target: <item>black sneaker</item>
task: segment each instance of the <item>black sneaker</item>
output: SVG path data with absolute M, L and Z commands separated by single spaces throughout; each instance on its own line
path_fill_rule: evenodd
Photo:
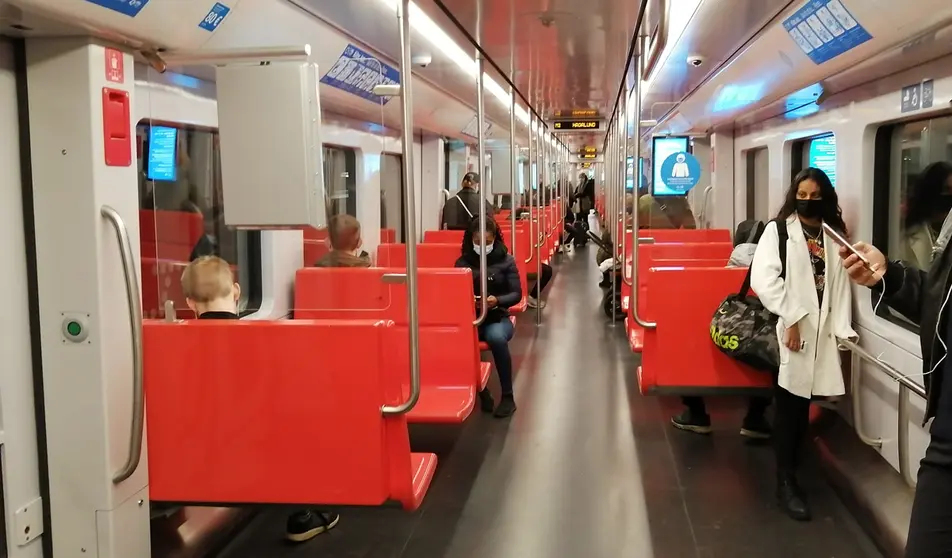
M 777 494 L 776 492 L 779 507 L 790 517 L 798 521 L 809 521 L 812 515 L 794 476 L 792 475 L 780 475 L 778 479 Z
M 499 418 L 506 418 L 511 416 L 515 412 L 517 408 L 512 395 L 504 395 L 494 413 L 494 417 Z
M 488 387 L 480 391 L 478 394 L 480 406 L 481 411 L 485 413 L 492 413 L 494 409 L 495 403 L 490 391 L 489 391 Z
M 760 416 L 755 418 L 749 417 L 745 418 L 740 431 L 740 435 L 753 440 L 767 440 L 771 438 L 772 434 L 772 430 L 771 426 L 764 416 Z
M 308 510 L 292 514 L 287 520 L 286 537 L 293 542 L 304 542 L 335 527 L 339 521 L 340 517 L 337 513 L 314 510 Z
M 705 435 L 712 432 L 711 424 L 709 415 L 698 416 L 694 416 L 691 410 L 687 409 L 679 415 L 672 417 L 671 422 L 673 426 L 679 429 Z

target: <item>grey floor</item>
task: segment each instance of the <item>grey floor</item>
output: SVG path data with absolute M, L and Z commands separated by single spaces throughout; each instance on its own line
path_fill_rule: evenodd
M 744 402 L 726 400 L 709 402 L 716 430 L 709 438 L 672 430 L 667 419 L 680 408 L 677 401 L 640 396 L 632 378 L 638 359 L 628 348 L 621 325 L 613 328 L 601 317 L 593 247 L 564 258 L 551 285 L 542 328 L 535 328 L 533 314 L 520 315 L 515 341 L 517 414 L 502 421 L 476 413 L 460 428 L 412 429 L 413 447 L 437 452 L 441 463 L 422 507 L 412 515 L 397 509 L 345 509 L 339 527 L 304 544 L 293 545 L 282 540 L 286 510 L 270 510 L 261 514 L 220 554 L 221 558 L 319 557 L 336 558 L 467 558 L 471 557 L 526 558 L 709 558 L 768 557 L 854 558 L 879 556 L 812 464 L 805 468 L 802 481 L 809 494 L 815 517 L 811 523 L 796 523 L 777 512 L 773 498 L 773 462 L 769 446 L 747 446 L 737 435 Z

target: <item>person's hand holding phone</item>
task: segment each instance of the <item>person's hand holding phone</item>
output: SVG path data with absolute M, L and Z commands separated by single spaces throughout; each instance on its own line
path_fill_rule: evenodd
M 864 242 L 856 242 L 852 247 L 869 261 L 869 266 L 859 257 L 846 247 L 840 246 L 839 253 L 845 268 L 851 280 L 858 284 L 866 286 L 872 286 L 879 282 L 885 273 L 887 265 L 885 256 L 875 247 Z
M 487 297 L 486 301 L 489 308 L 493 308 L 497 306 L 497 297 L 491 295 Z
M 801 339 L 798 324 L 794 324 L 786 329 L 784 342 L 788 349 L 793 352 L 799 352 L 801 348 Z

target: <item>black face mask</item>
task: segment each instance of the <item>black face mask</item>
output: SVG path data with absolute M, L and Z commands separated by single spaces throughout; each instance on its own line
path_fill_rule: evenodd
M 810 219 L 821 218 L 823 211 L 823 200 L 813 200 L 815 199 L 803 200 L 799 199 L 796 201 L 797 213 L 801 216 Z

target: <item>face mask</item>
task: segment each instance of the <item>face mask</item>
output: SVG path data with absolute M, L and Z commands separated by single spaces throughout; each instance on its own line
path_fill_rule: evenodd
M 797 208 L 797 213 L 802 216 L 809 219 L 813 219 L 821 217 L 823 210 L 823 201 L 810 199 L 811 200 L 797 200 L 796 204 Z
M 479 244 L 475 244 L 474 242 L 473 248 L 475 253 L 478 255 L 481 253 L 481 245 Z M 493 249 L 494 245 L 490 244 L 486 246 L 486 252 L 485 252 L 487 255 L 491 253 Z

